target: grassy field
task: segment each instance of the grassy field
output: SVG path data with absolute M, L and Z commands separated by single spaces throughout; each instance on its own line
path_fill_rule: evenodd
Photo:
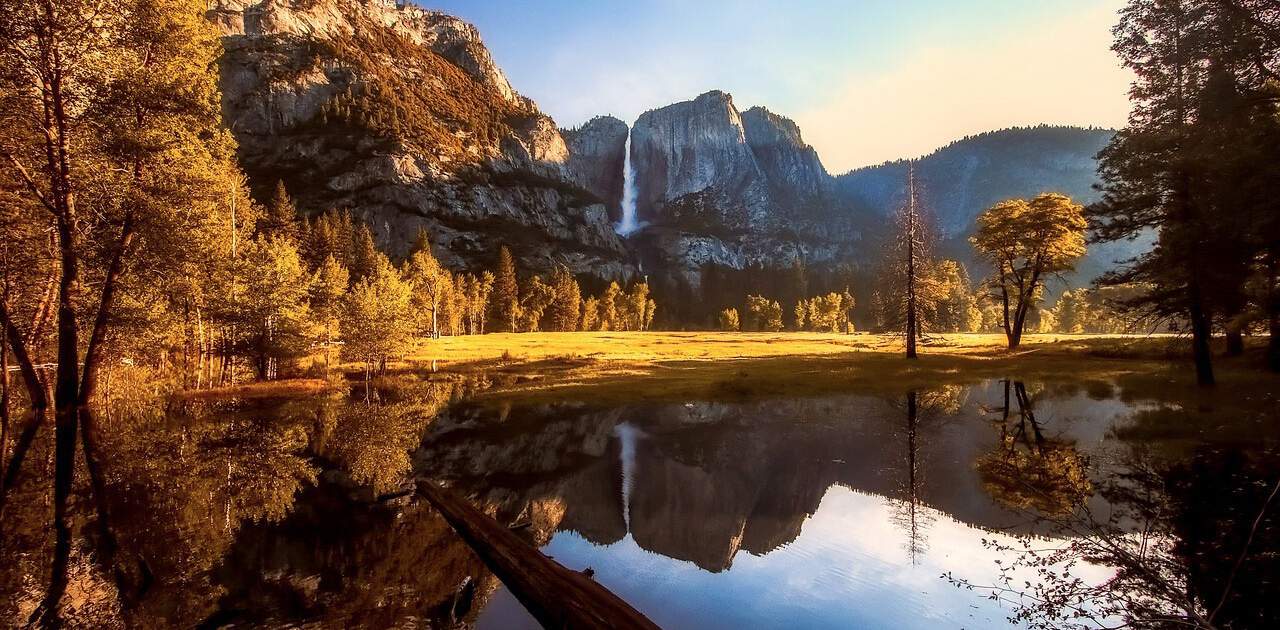
M 834 392 L 887 392 L 1008 377 L 1036 380 L 1066 379 L 1083 382 L 1110 382 L 1136 376 L 1157 387 L 1178 387 L 1190 383 L 1186 339 L 1169 336 L 1028 335 L 1020 349 L 1008 352 L 1002 334 L 956 334 L 937 336 L 920 348 L 921 358 L 912 362 L 902 358 L 902 338 L 893 335 L 796 333 L 649 332 L 491 334 L 421 341 L 406 359 L 412 369 L 483 375 L 494 382 L 480 397 L 496 401 L 584 399 L 599 401 L 695 398 L 718 399 L 786 395 L 817 395 Z M 1221 370 L 1253 381 L 1272 378 L 1247 365 L 1250 356 L 1222 363 Z
M 867 334 L 838 334 L 803 332 L 757 333 L 717 332 L 659 332 L 506 333 L 452 337 L 421 341 L 408 357 L 412 362 L 436 361 L 449 365 L 498 360 L 527 362 L 559 358 L 587 358 L 602 361 L 644 362 L 745 360 L 795 356 L 825 356 L 857 353 L 900 354 L 903 350 L 902 336 Z M 938 335 L 920 347 L 921 354 L 978 357 L 998 357 L 1048 352 L 1059 354 L 1079 353 L 1132 358 L 1164 358 L 1181 350 L 1184 341 L 1172 336 L 1026 335 L 1022 348 L 1012 354 L 1007 351 L 1003 334 L 965 334 Z

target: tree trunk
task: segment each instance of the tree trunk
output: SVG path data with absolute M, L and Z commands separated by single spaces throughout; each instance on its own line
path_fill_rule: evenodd
M 1267 356 L 1268 367 L 1273 371 L 1280 372 L 1280 277 L 1280 265 L 1277 259 L 1277 253 L 1273 250 L 1268 257 L 1268 286 L 1267 309 L 1269 328 L 1269 336 Z
M 1021 340 L 1025 327 L 1025 323 L 1027 312 L 1027 307 L 1024 296 L 1020 295 L 1018 299 L 1018 303 L 1015 312 L 1015 317 L 1008 335 L 1008 349 L 1012 350 L 1016 349 L 1020 346 Z
M 1193 343 L 1193 353 L 1198 385 L 1207 386 L 1213 385 L 1215 382 L 1210 345 L 1211 333 L 1211 320 L 1209 314 L 1205 312 L 1198 286 L 1194 280 L 1189 284 L 1189 313 L 1192 327 Z
M 1233 325 L 1226 330 L 1226 356 L 1235 357 L 1243 355 L 1245 351 L 1245 347 L 1243 333 L 1239 327 Z
M 203 388 L 206 353 L 205 333 L 201 309 L 198 303 L 195 308 L 195 312 L 197 331 L 197 358 L 195 387 L 198 391 Z
M 582 628 L 657 629 L 655 624 L 605 587 L 579 572 L 568 569 L 544 555 L 536 548 L 453 492 L 425 479 L 419 479 L 416 489 L 443 517 L 476 554 L 543 626 L 549 628 Z
M 7 458 L 10 423 L 9 406 L 8 343 L 8 335 L 7 328 L 0 327 L 0 471 L 4 471 Z M 4 479 L 0 476 L 0 495 L 6 491 Z
M 438 302 L 432 307 L 431 318 L 432 338 L 437 339 L 440 337 L 438 321 L 438 313 L 439 307 Z
M 909 169 L 907 231 L 907 298 L 906 331 L 906 359 L 917 359 L 917 342 L 918 326 L 917 313 L 915 241 L 916 237 L 917 219 L 915 203 L 914 172 Z
M 1007 345 L 1009 349 L 1015 349 L 1017 344 L 1014 339 L 1010 318 L 1010 304 L 1007 279 L 1004 269 L 1004 264 L 1002 261 L 1000 271 L 998 276 L 1001 284 L 1001 292 L 1003 319 L 1003 328 L 1006 334 Z

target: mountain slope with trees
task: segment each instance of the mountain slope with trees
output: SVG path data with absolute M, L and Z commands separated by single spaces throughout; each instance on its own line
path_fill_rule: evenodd
M 222 32 L 225 52 L 220 61 L 224 121 L 239 143 L 239 157 L 254 190 L 264 195 L 281 179 L 306 216 L 332 210 L 348 210 L 371 225 L 377 244 L 395 257 L 404 257 L 420 228 L 427 228 L 442 260 L 454 270 L 492 265 L 500 240 L 529 268 L 547 272 L 563 263 L 577 273 L 613 279 L 630 276 L 627 253 L 611 226 L 604 201 L 580 185 L 568 167 L 569 149 L 553 121 L 511 88 L 472 26 L 452 16 L 388 0 L 216 0 L 206 15 Z

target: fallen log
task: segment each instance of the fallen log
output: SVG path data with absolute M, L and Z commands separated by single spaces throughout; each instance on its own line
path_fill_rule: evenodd
M 454 529 L 522 604 L 547 629 L 580 629 L 603 628 L 656 630 L 658 626 L 610 591 L 584 574 L 567 569 L 549 558 L 511 531 L 451 491 L 430 480 L 417 479 L 417 490 L 441 513 Z

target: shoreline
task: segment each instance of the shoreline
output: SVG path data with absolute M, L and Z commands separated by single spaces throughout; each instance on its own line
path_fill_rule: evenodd
M 1002 334 L 960 333 L 935 336 L 922 346 L 919 360 L 904 359 L 901 336 L 877 334 L 690 332 L 575 332 L 571 333 L 497 333 L 419 340 L 403 359 L 392 364 L 390 374 L 419 374 L 431 379 L 485 378 L 488 382 L 472 398 L 483 404 L 587 401 L 604 403 L 681 400 L 737 400 L 783 396 L 814 396 L 841 393 L 886 394 L 1005 378 L 1107 385 L 1123 380 L 1147 387 L 1195 388 L 1188 338 L 1172 335 L 1028 335 L 1019 350 L 1007 351 Z M 328 379 L 302 377 L 175 394 L 190 399 L 289 397 L 341 390 L 360 380 L 355 365 L 337 365 Z M 1245 357 L 1220 357 L 1217 366 L 1224 377 L 1218 391 L 1247 387 L 1273 387 L 1280 379 L 1257 368 L 1266 338 L 1254 338 Z

